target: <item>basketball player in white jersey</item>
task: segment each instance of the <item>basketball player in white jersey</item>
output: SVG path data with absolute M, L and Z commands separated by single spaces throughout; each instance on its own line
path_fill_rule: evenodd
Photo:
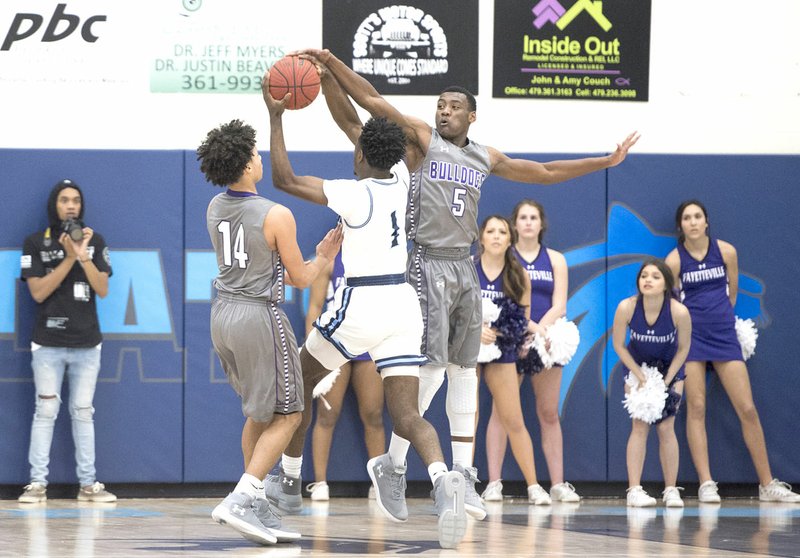
M 263 96 L 270 113 L 271 133 L 270 152 L 273 184 L 278 188 L 303 199 L 329 207 L 341 217 L 344 237 L 342 252 L 346 284 L 338 293 L 334 305 L 317 320 L 302 349 L 300 359 L 306 386 L 304 419 L 284 453 L 293 458 L 300 454 L 312 410 L 311 391 L 316 383 L 330 371 L 367 351 L 382 376 L 387 407 L 396 431 L 412 443 L 427 467 L 434 489 L 434 501 L 439 518 L 439 542 L 443 548 L 453 548 L 460 542 L 466 531 L 464 500 L 465 479 L 461 473 L 447 470 L 436 430 L 418 412 L 419 366 L 426 361 L 419 351 L 423 325 L 417 295 L 405 276 L 407 258 L 405 224 L 409 177 L 402 159 L 405 153 L 406 138 L 400 126 L 382 117 L 371 117 L 363 126 L 335 79 L 323 72 L 323 88 L 327 101 L 343 113 L 335 115 L 349 139 L 354 142 L 354 171 L 358 179 L 334 180 L 295 175 L 287 154 L 283 135 L 282 116 L 287 98 L 275 100 L 268 91 L 268 74 L 264 77 Z M 395 502 L 390 493 L 399 489 L 387 483 L 376 489 L 376 502 L 391 520 L 407 520 L 407 511 L 387 510 L 385 506 Z M 371 477 L 390 477 L 390 467 L 373 458 L 367 468 Z
M 446 410 L 450 424 L 454 469 L 462 471 L 467 482 L 466 511 L 476 519 L 484 519 L 486 511 L 474 487 L 478 471 L 472 466 L 477 395 L 476 366 L 480 343 L 481 321 L 479 284 L 469 253 L 478 236 L 478 202 L 484 180 L 491 174 L 523 183 L 553 184 L 618 165 L 640 136 L 633 132 L 608 156 L 541 163 L 526 159 L 513 159 L 494 148 L 477 144 L 468 138 L 469 127 L 476 119 L 476 103 L 473 94 L 460 87 L 449 87 L 438 97 L 434 128 L 417 118 L 404 115 L 384 99 L 371 84 L 327 50 L 305 49 L 300 54 L 326 65 L 350 97 L 373 116 L 385 116 L 401 125 L 408 139 L 405 161 L 411 173 L 408 236 L 414 243 L 408 265 L 409 280 L 415 287 L 426 319 L 422 350 L 429 362 L 420 370 L 420 412 L 424 413 L 443 381 L 446 370 L 448 377 Z M 401 474 L 409 445 L 395 430 L 389 448 L 389 456 Z

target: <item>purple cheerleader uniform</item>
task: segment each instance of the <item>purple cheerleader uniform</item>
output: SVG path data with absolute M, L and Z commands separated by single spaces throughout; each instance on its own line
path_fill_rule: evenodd
M 501 272 L 495 280 L 489 280 L 485 274 L 480 263 L 480 259 L 476 259 L 475 265 L 481 291 L 481 298 L 486 298 L 494 301 L 497 305 L 501 307 L 501 315 L 505 323 L 515 320 L 521 323 L 527 323 L 524 314 L 524 308 L 515 304 L 511 305 L 505 304 L 508 302 L 503 290 L 503 276 Z M 502 353 L 499 358 L 490 362 L 492 363 L 512 363 L 516 362 L 518 353 L 518 347 L 522 340 L 522 333 L 519 339 L 514 340 L 504 339 L 502 345 L 498 343 Z M 504 306 L 515 312 L 522 315 L 512 318 L 502 315 Z M 502 319 L 498 317 L 498 322 Z M 508 347 L 506 350 L 502 347 Z
M 643 298 L 639 296 L 636 303 L 636 307 L 629 323 L 630 337 L 627 348 L 634 360 L 640 365 L 645 364 L 658 369 L 661 374 L 665 376 L 677 351 L 677 329 L 672 320 L 670 299 L 666 297 L 655 323 L 651 325 L 647 322 L 643 306 Z M 677 382 L 685 379 L 685 370 L 682 365 L 669 385 L 669 396 L 665 403 L 664 411 L 661 420 L 677 414 L 681 396 L 671 388 Z M 626 378 L 630 371 L 626 369 Z
M 554 289 L 554 279 L 551 261 L 547 250 L 544 245 L 540 245 L 539 253 L 534 260 L 530 262 L 524 259 L 514 247 L 514 253 L 517 259 L 529 276 L 531 281 L 531 320 L 538 323 L 552 306 L 552 297 Z
M 344 270 L 341 251 L 339 251 L 335 258 L 333 267 L 328 287 L 325 304 L 325 308 L 334 303 L 335 292 L 345 285 Z M 352 361 L 368 361 L 372 359 L 368 353 L 364 353 L 352 359 Z
M 530 278 L 531 284 L 531 300 L 530 309 L 531 320 L 538 323 L 552 306 L 552 297 L 554 289 L 554 278 L 552 264 L 546 246 L 541 243 L 539 252 L 533 261 L 527 261 L 514 247 L 514 253 L 517 259 Z M 517 360 L 517 370 L 519 374 L 532 375 L 541 372 L 544 368 L 541 357 L 535 349 L 531 347 L 525 358 Z
M 691 256 L 681 243 L 677 248 L 680 258 L 680 276 L 682 292 L 682 301 L 689 311 L 692 321 L 692 338 L 687 361 L 698 361 L 702 362 L 715 361 L 725 362 L 732 361 L 743 361 L 742 349 L 738 341 L 735 329 L 735 317 L 728 294 L 728 277 L 723 258 L 716 240 L 710 237 L 708 252 L 702 260 L 698 261 Z

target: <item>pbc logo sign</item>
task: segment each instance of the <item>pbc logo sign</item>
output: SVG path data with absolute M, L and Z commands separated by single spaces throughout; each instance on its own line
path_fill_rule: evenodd
M 66 3 L 60 3 L 56 7 L 48 23 L 40 40 L 42 42 L 55 42 L 66 38 L 79 29 L 84 42 L 94 43 L 99 38 L 93 28 L 96 23 L 106 21 L 107 17 L 103 15 L 95 15 L 88 18 L 81 23 L 81 18 L 77 15 L 66 13 Z M 0 51 L 6 51 L 11 49 L 12 45 L 16 42 L 24 40 L 36 34 L 45 22 L 45 17 L 39 14 L 31 13 L 17 13 L 12 21 L 1 46 Z

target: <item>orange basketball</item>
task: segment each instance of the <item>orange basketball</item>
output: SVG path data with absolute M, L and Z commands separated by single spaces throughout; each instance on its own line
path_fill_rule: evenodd
M 286 108 L 292 110 L 304 108 L 314 100 L 320 91 L 320 78 L 314 64 L 308 60 L 302 59 L 297 56 L 287 56 L 277 61 L 270 69 L 269 82 L 269 91 L 272 97 L 279 100 L 283 98 L 287 93 L 291 93 L 291 97 L 287 100 Z

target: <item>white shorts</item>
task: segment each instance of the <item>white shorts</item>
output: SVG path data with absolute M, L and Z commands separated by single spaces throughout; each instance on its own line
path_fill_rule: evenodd
M 313 357 L 330 371 L 363 353 L 368 353 L 383 376 L 392 375 L 391 368 L 405 369 L 426 364 L 426 358 L 420 354 L 423 325 L 420 307 L 415 290 L 406 282 L 399 284 L 368 286 L 346 286 L 338 291 L 332 307 L 316 320 L 315 326 L 306 339 L 305 347 Z M 409 375 L 407 369 L 401 374 Z

